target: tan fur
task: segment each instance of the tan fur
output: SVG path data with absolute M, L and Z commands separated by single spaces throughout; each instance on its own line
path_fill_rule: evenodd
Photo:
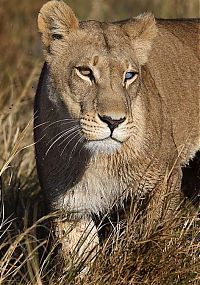
M 178 206 L 181 178 L 181 167 L 189 161 L 200 148 L 200 124 L 199 110 L 200 104 L 199 81 L 199 44 L 198 37 L 199 27 L 197 23 L 166 22 L 156 21 L 151 14 L 145 14 L 133 19 L 117 23 L 101 23 L 93 21 L 83 22 L 79 24 L 70 8 L 62 2 L 52 1 L 44 5 L 39 14 L 38 23 L 44 46 L 45 59 L 50 69 L 51 77 L 51 83 L 68 108 L 71 117 L 76 119 L 80 122 L 81 134 L 87 141 L 85 146 L 92 154 L 84 174 L 78 183 L 66 192 L 58 201 L 54 202 L 53 207 L 77 212 L 80 219 L 84 218 L 90 220 L 91 213 L 107 213 L 116 204 L 121 206 L 130 194 L 137 195 L 139 200 L 147 193 L 151 194 L 153 198 L 149 206 L 151 210 L 150 216 L 156 218 L 161 215 L 164 196 L 167 193 L 173 196 L 169 207 L 172 211 Z M 115 120 L 126 118 L 113 132 L 112 138 L 110 138 L 110 130 L 107 124 L 100 119 L 98 115 L 110 117 Z M 87 78 L 83 79 L 75 67 L 87 66 L 92 70 L 96 82 L 90 82 Z M 138 78 L 128 86 L 124 84 L 123 79 L 124 73 L 128 70 L 138 71 Z M 52 39 L 52 34 L 55 30 L 62 35 L 62 39 Z

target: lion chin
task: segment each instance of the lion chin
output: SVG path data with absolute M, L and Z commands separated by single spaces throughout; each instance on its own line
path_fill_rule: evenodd
M 110 137 L 103 140 L 95 141 L 88 141 L 85 146 L 92 154 L 97 154 L 95 155 L 102 154 L 111 154 L 117 151 L 122 147 L 122 143 Z

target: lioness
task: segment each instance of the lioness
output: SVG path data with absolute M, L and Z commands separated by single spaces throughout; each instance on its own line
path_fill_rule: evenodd
M 132 19 L 113 23 L 108 22 L 88 21 L 79 22 L 70 8 L 63 1 L 50 1 L 41 8 L 38 18 L 38 25 L 42 38 L 45 62 L 39 83 L 35 101 L 35 141 L 38 175 L 50 209 L 64 209 L 64 219 L 57 224 L 58 236 L 62 241 L 67 252 L 73 250 L 80 236 L 85 232 L 94 233 L 93 222 L 97 225 L 102 216 L 126 206 L 126 202 L 132 197 L 139 201 L 148 197 L 147 216 L 151 221 L 160 218 L 165 218 L 163 212 L 163 201 L 168 195 L 168 206 L 165 217 L 179 205 L 181 192 L 182 167 L 190 161 L 200 149 L 200 120 L 199 109 L 200 103 L 199 80 L 199 25 L 197 20 L 155 20 L 152 14 L 147 13 Z M 74 220 L 78 221 L 76 227 L 71 231 L 67 239 L 62 239 L 63 229 L 68 229 Z M 86 239 L 86 244 L 90 246 L 90 233 Z M 99 242 L 96 235 L 94 244 Z

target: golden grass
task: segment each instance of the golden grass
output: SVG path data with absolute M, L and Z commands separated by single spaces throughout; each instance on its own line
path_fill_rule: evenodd
M 112 251 L 108 254 L 106 245 L 103 246 L 89 273 L 81 280 L 77 275 L 77 270 L 85 264 L 80 263 L 70 267 L 68 271 L 58 275 L 51 260 L 54 258 L 53 251 L 46 252 L 48 240 L 38 239 L 37 233 L 50 217 L 43 217 L 43 197 L 38 182 L 35 169 L 33 138 L 32 132 L 33 122 L 33 98 L 42 63 L 39 38 L 37 34 L 36 19 L 38 10 L 45 1 L 41 0 L 30 1 L 24 0 L 20 1 L 14 0 L 10 1 L 2 0 L 0 8 L 0 35 L 1 39 L 0 52 L 0 173 L 2 179 L 2 189 L 0 214 L 0 284 L 80 284 L 85 285 L 116 284 L 176 284 L 181 285 L 200 284 L 200 242 L 199 217 L 195 210 L 188 203 L 183 210 L 177 212 L 173 219 L 164 225 L 163 231 L 158 225 L 149 234 L 141 227 L 141 233 L 139 237 L 134 236 L 132 216 L 119 237 L 119 232 L 113 234 L 107 243 L 112 242 Z M 110 0 L 92 1 L 93 5 L 88 1 L 73 0 L 68 2 L 81 18 L 119 19 L 140 13 L 145 10 L 153 10 L 158 17 L 198 16 L 198 1 L 181 1 L 177 0 L 165 1 L 154 0 L 150 1 L 118 1 Z

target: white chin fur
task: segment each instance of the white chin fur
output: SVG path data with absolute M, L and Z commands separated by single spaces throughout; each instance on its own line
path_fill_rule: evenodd
M 106 154 L 110 154 L 114 152 L 119 149 L 120 149 L 121 145 L 121 143 L 114 140 L 110 138 L 99 141 L 90 141 L 86 143 L 85 147 L 91 151 L 91 152 L 95 154 L 97 153 Z

